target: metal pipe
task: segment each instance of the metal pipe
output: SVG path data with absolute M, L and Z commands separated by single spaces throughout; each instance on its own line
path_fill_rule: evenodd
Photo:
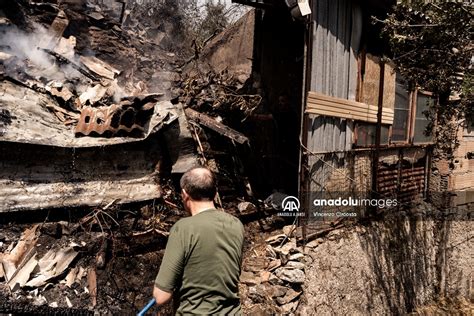
M 313 47 L 313 38 L 314 22 L 313 18 L 314 14 L 314 9 L 313 0 L 309 0 L 309 4 L 312 11 L 309 17 L 310 23 L 305 25 L 305 34 L 304 39 L 305 43 L 304 52 L 305 56 L 303 74 L 303 82 L 302 87 L 303 91 L 302 96 L 301 119 L 300 124 L 301 129 L 299 138 L 302 145 L 306 148 L 307 144 L 309 118 L 305 111 L 306 107 L 307 95 L 311 88 L 311 78 Z M 303 207 L 309 206 L 310 198 L 309 196 L 311 177 L 307 171 L 309 162 L 308 154 L 302 152 L 300 147 L 299 156 L 299 177 L 298 190 L 299 188 L 298 196 L 302 203 Z M 306 214 L 306 216 L 299 223 L 302 228 L 303 241 L 306 243 L 307 233 L 307 227 L 309 220 L 309 207 Z
M 144 316 L 149 309 L 153 307 L 156 303 L 156 301 L 153 297 L 153 299 L 151 299 L 143 309 L 138 312 L 137 316 Z

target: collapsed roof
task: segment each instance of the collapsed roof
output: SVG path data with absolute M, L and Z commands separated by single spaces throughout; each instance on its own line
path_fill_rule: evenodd
M 173 96 L 172 87 L 178 77 L 175 54 L 163 51 L 155 44 L 130 31 L 125 31 L 96 6 L 76 8 L 70 5 L 14 2 L 7 5 L 0 13 L 0 31 L 2 39 L 0 47 L 0 159 L 2 166 L 0 173 L 0 212 L 16 210 L 85 205 L 104 205 L 111 202 L 121 203 L 153 199 L 160 196 L 159 174 L 164 156 L 169 156 L 166 139 L 176 143 L 175 136 L 186 137 L 179 126 L 167 129 L 172 136 L 160 136 L 163 126 L 178 125 L 179 108 L 168 101 Z M 174 153 L 170 163 L 176 165 L 178 159 Z M 186 157 L 192 161 L 186 165 L 197 163 L 193 157 Z M 172 148 L 179 150 L 179 145 Z

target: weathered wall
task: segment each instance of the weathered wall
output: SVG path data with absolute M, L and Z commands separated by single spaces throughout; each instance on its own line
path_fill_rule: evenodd
M 433 168 L 433 172 L 430 183 L 430 190 L 433 194 L 435 202 L 447 205 L 455 205 L 474 204 L 474 137 L 466 130 L 460 129 L 458 132 L 459 145 L 454 154 L 453 160 L 449 161 L 445 159 L 439 159 L 434 162 Z M 453 193 L 448 201 L 440 200 L 440 192 L 449 191 Z
M 304 288 L 305 299 L 297 310 L 302 314 L 311 315 L 369 315 L 403 314 L 443 297 L 456 298 L 474 302 L 472 260 L 474 256 L 474 241 L 472 237 L 474 222 L 460 219 L 456 220 L 435 221 L 431 218 L 419 219 L 427 215 L 418 215 L 418 219 L 391 218 L 350 229 L 334 230 L 326 239 L 311 243 L 316 248 L 308 248 L 312 261 L 306 268 L 306 280 Z M 430 210 L 425 207 L 425 214 L 430 214 Z
M 459 204 L 474 203 L 474 138 L 471 133 L 469 133 L 467 129 L 460 129 L 458 135 L 460 142 L 460 144 L 455 153 L 455 158 L 453 164 L 454 168 L 452 172 L 452 181 L 453 185 L 452 189 L 456 192 L 457 196 L 454 203 Z
M 380 57 L 374 56 L 368 53 L 365 58 L 365 62 L 364 74 L 361 85 L 362 85 L 362 91 L 360 91 L 360 102 L 377 106 L 378 102 L 380 85 Z M 387 62 L 384 66 L 384 70 L 383 107 L 394 108 L 395 100 L 395 78 L 396 74 L 394 70 L 394 66 Z
M 200 57 L 200 61 L 208 66 L 217 73 L 227 69 L 231 73 L 237 78 L 243 82 L 250 76 L 252 69 L 253 48 L 255 16 L 253 9 L 241 18 L 234 24 L 218 35 L 209 42 L 203 50 Z

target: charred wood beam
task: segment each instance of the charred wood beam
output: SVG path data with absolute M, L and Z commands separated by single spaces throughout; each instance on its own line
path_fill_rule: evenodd
M 132 235 L 114 238 L 113 245 L 113 256 L 124 257 L 147 253 L 154 251 L 164 250 L 167 240 L 169 234 L 167 232 L 161 231 L 157 229 L 151 229 L 144 232 L 137 232 L 132 234 Z
M 41 48 L 41 50 L 42 50 L 56 58 L 59 62 L 65 64 L 69 64 L 75 69 L 85 76 L 94 81 L 100 81 L 99 75 L 98 74 L 94 74 L 89 71 L 86 70 L 79 65 L 65 57 L 55 52 L 48 49 Z
M 206 127 L 222 135 L 227 137 L 240 144 L 244 144 L 249 142 L 247 137 L 241 133 L 215 120 L 211 117 L 202 113 L 200 113 L 192 109 L 188 108 L 184 110 L 188 119 Z
M 124 24 L 123 23 L 124 18 L 125 14 L 126 5 L 126 1 L 117 1 L 122 4 L 120 18 L 120 25 Z
M 19 85 L 38 92 L 44 94 L 48 94 L 49 92 L 43 87 L 42 87 L 35 83 L 27 83 L 22 81 L 18 79 L 4 74 L 0 74 L 0 80 L 6 80 L 11 82 L 17 85 Z

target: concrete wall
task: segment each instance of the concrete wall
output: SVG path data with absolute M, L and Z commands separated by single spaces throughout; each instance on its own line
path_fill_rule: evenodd
M 457 205 L 461 204 L 474 203 L 474 135 L 466 129 L 461 129 L 458 133 L 458 137 L 460 144 L 455 153 L 455 158 L 453 164 L 454 168 L 452 171 L 452 189 L 458 195 L 454 198 Z
M 449 201 L 450 205 L 465 205 L 474 204 L 474 138 L 468 131 L 461 128 L 458 132 L 459 145 L 454 154 L 454 159 L 450 161 L 443 159 L 434 162 L 432 178 L 430 185 L 430 190 L 435 195 L 440 195 L 439 192 L 448 191 L 453 193 Z

